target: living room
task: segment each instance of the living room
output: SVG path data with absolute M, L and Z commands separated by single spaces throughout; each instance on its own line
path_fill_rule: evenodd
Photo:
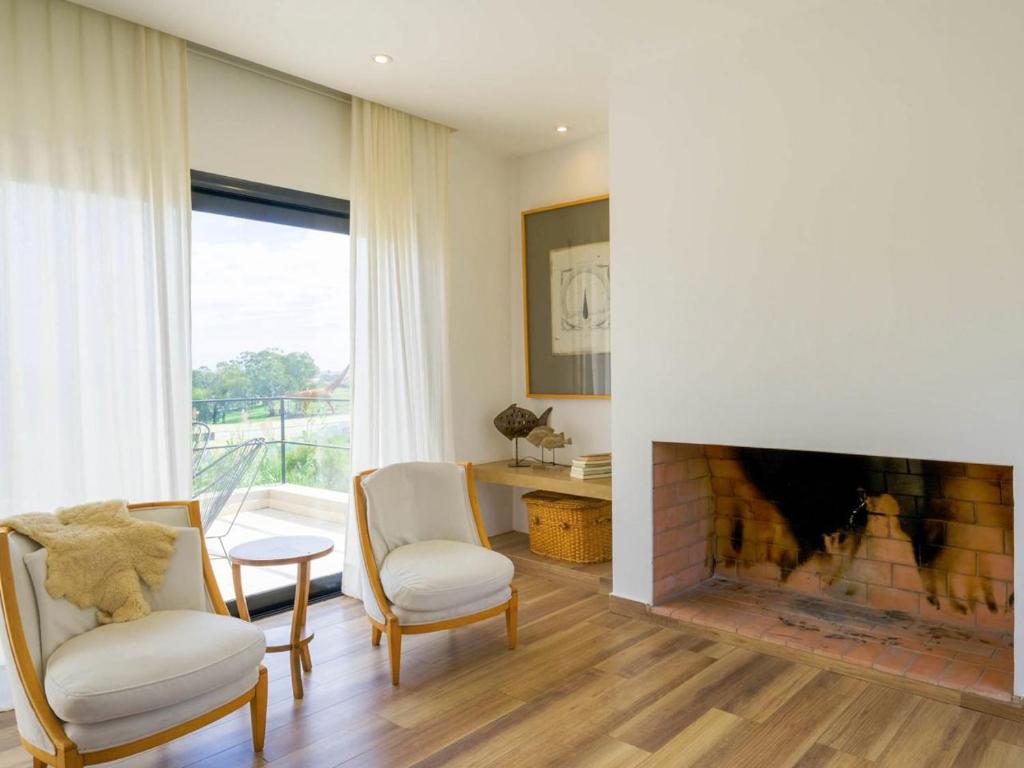
M 1024 427 L 1020 243 L 1024 242 L 1023 7 L 1013 3 L 809 0 L 615 3 L 352 3 L 171 0 L 0 0 L 0 509 L 6 525 L 0 556 L 6 687 L 4 765 L 489 765 L 1019 765 L 1024 759 L 1024 665 L 1015 662 L 1024 627 L 1015 617 L 1015 506 Z

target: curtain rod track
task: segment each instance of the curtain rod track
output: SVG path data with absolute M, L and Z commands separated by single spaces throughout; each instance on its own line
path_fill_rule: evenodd
M 289 85 L 300 88 L 309 92 L 347 104 L 352 104 L 352 96 L 314 82 L 295 76 L 204 46 L 188 41 L 187 46 L 189 51 L 209 59 L 225 64 Z

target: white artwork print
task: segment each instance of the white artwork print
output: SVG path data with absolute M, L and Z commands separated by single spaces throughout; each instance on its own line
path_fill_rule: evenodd
M 609 241 L 604 241 L 550 250 L 550 271 L 552 330 L 552 352 L 556 355 L 572 355 L 606 353 L 610 352 L 610 320 Z

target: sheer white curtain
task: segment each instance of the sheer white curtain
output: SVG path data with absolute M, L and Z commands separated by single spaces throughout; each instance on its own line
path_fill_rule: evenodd
M 352 113 L 352 191 L 350 244 L 351 256 L 353 393 L 352 414 L 352 472 L 410 460 L 450 460 L 453 454 L 450 418 L 445 284 L 447 251 L 448 197 L 448 128 L 374 103 L 354 98 Z M 352 502 L 349 520 L 342 585 L 345 594 L 360 596 L 363 575 Z
M 186 50 L 182 40 L 60 0 L 0 0 L 0 489 L 0 517 L 98 498 L 164 499 L 190 496 L 189 205 Z

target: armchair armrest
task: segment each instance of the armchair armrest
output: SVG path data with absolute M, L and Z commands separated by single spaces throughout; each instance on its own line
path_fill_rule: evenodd
M 361 473 L 354 478 L 354 495 L 356 502 L 356 521 L 364 567 L 367 573 L 368 581 L 379 609 L 386 622 L 396 621 L 396 617 L 392 611 L 388 600 L 384 592 L 372 546 L 369 531 L 366 496 L 362 484 L 364 479 L 376 470 L 368 470 Z M 363 600 L 369 599 L 364 595 Z
M 73 750 L 75 746 L 65 733 L 61 722 L 50 707 L 34 663 L 25 634 L 18 603 L 10 551 L 10 537 L 12 530 L 5 526 L 0 526 L 0 607 L 3 613 L 5 629 L 12 656 L 11 662 L 14 666 L 27 699 L 39 723 L 54 746 L 60 750 Z

